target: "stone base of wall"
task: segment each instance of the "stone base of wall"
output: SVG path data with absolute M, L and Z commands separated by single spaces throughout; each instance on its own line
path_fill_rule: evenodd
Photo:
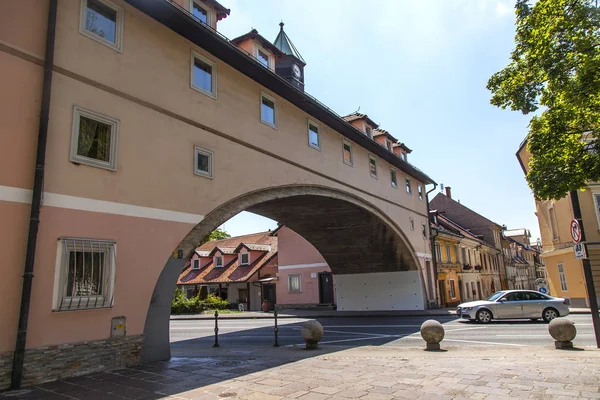
M 294 309 L 313 310 L 335 310 L 337 306 L 326 304 L 328 305 L 312 304 L 276 304 L 275 307 L 276 310 Z
M 22 386 L 25 387 L 50 381 L 72 377 L 89 373 L 117 369 L 132 366 L 139 364 L 144 335 L 132 335 L 111 339 L 73 343 L 27 349 L 25 353 L 24 372 Z M 10 387 L 13 356 L 13 352 L 0 353 L 0 390 L 4 390 Z

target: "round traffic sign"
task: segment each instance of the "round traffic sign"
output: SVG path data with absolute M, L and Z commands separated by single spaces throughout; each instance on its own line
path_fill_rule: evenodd
M 579 243 L 581 240 L 582 236 L 581 232 L 581 228 L 578 220 L 574 219 L 571 222 L 571 224 L 570 229 L 572 238 L 574 242 L 575 243 Z
M 539 290 L 540 293 L 545 294 L 547 291 L 545 287 L 540 287 Z

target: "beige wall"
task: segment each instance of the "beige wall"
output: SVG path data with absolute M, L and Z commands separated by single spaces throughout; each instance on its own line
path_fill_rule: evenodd
M 200 219 L 227 201 L 255 190 L 293 184 L 314 184 L 339 189 L 367 200 L 389 217 L 400 227 L 416 253 L 426 253 L 427 241 L 422 239 L 420 227 L 426 220 L 426 202 L 389 185 L 389 164 L 378 159 L 379 180 L 369 177 L 368 152 L 359 146 L 353 145 L 354 168 L 342 163 L 342 135 L 321 124 L 321 152 L 307 146 L 307 114 L 276 95 L 279 118 L 278 130 L 259 122 L 259 94 L 264 88 L 123 2 L 114 0 L 125 9 L 123 52 L 118 52 L 78 33 L 80 1 L 59 0 L 44 192 L 71 196 L 77 204 L 88 203 L 90 199 L 148 208 L 193 214 Z M 127 217 L 117 214 L 74 210 L 73 206 L 43 207 L 38 241 L 27 347 L 108 337 L 111 316 L 126 315 L 128 335 L 141 333 L 154 284 L 172 251 L 192 227 L 191 223 L 171 222 L 149 217 Z M 0 2 L 0 119 L 0 159 L 5 167 L 0 169 L 0 187 L 31 189 L 39 115 L 42 71 L 39 65 L 43 53 L 47 2 L 29 0 L 21 2 Z M 51 309 L 57 240 L 60 236 L 115 239 L 118 247 L 115 305 L 112 309 L 53 313 Z M 0 334 L 0 351 L 10 350 L 14 344 L 29 208 L 25 201 L 0 201 L 0 216 L 9 223 L 0 227 L 5 262 L 0 267 L 5 278 L 0 284 L 7 302 L 0 312 L 7 324 Z M 74 104 L 120 120 L 117 170 L 113 172 L 70 162 L 69 157 Z M 218 95 L 216 100 L 190 88 L 190 54 L 193 49 L 218 63 Z M 214 152 L 214 180 L 193 175 L 193 150 L 196 144 Z M 409 217 L 414 218 L 415 230 L 409 230 Z

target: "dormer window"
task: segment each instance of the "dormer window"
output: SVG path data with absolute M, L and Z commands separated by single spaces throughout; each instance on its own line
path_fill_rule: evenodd
M 223 257 L 221 256 L 215 256 L 215 267 L 223 267 Z
M 391 152 L 392 150 L 392 142 L 388 139 L 386 139 L 386 146 L 387 150 Z
M 372 128 L 368 126 L 366 126 L 366 135 L 370 138 L 372 139 L 373 137 Z
M 402 160 L 406 162 L 407 160 L 407 156 L 406 152 L 401 152 L 401 155 L 400 156 Z
M 207 10 L 201 6 L 200 6 L 198 1 L 192 1 L 192 15 L 197 19 L 207 25 L 209 25 L 209 14 Z
M 249 254 L 247 253 L 241 253 L 240 256 L 240 265 L 248 265 L 249 263 Z
M 269 68 L 269 58 L 268 54 L 263 51 L 259 49 L 257 51 L 257 57 L 258 61 L 266 67 Z
M 193 265 L 192 269 L 196 270 L 199 269 L 199 261 L 200 260 L 197 259 L 193 260 Z

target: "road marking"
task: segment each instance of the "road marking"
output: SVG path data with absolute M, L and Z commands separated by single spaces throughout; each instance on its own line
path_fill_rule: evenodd
M 450 332 L 463 331 L 468 330 L 483 329 L 487 329 L 484 327 L 471 327 L 469 328 L 464 328 L 448 330 L 445 330 L 446 333 Z
M 548 334 L 544 335 L 494 335 L 497 337 L 544 337 L 550 339 L 552 339 L 550 335 Z M 580 333 L 576 335 L 578 336 L 576 337 L 583 336 L 593 336 L 593 334 L 585 333 Z

